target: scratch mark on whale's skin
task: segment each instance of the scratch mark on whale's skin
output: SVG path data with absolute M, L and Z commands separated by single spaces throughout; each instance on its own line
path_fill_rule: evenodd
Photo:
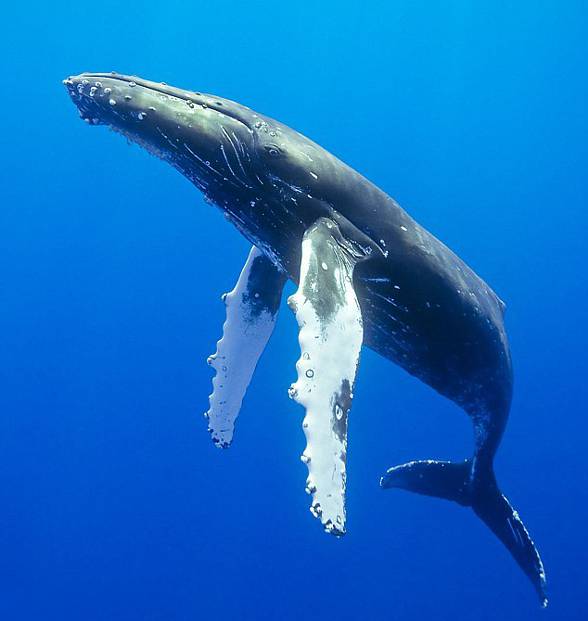
M 165 133 L 158 127 L 155 128 L 158 132 L 171 147 L 175 150 L 177 150 L 177 144 L 173 143 Z
M 475 440 L 474 457 L 462 463 L 424 461 L 395 466 L 383 478 L 384 485 L 443 497 L 469 505 L 502 541 L 531 581 L 545 605 L 545 573 L 538 553 L 517 512 L 500 492 L 493 473 L 493 459 L 505 429 L 512 398 L 512 366 L 503 316 L 505 305 L 492 289 L 444 244 L 418 224 L 386 193 L 314 142 L 281 123 L 230 100 L 115 73 L 91 73 L 65 79 L 65 85 L 82 118 L 92 125 L 105 124 L 169 163 L 205 192 L 206 199 L 220 208 L 241 233 L 265 255 L 277 269 L 300 286 L 303 237 L 320 221 L 331 227 L 331 249 L 341 248 L 354 262 L 351 290 L 361 310 L 363 342 L 462 407 L 471 416 Z M 307 265 L 328 265 L 317 250 L 304 258 Z M 327 295 L 313 299 L 318 315 L 328 306 Z M 332 513 L 343 520 L 343 507 Z M 326 429 L 323 418 L 317 428 Z M 335 296 L 336 284 L 329 289 Z
M 184 144 L 184 148 L 203 166 L 209 170 L 214 174 L 220 179 L 223 179 L 223 175 L 217 170 L 207 161 L 205 161 L 201 158 L 186 144 Z
M 243 182 L 246 187 L 252 187 L 245 182 L 248 176 L 246 171 L 241 160 L 239 153 L 229 134 L 222 124 L 221 126 L 221 130 L 224 135 L 234 151 L 237 162 L 243 174 L 244 179 Z M 227 159 L 225 154 L 223 149 L 223 155 L 225 155 L 225 159 Z M 228 165 L 228 159 L 227 163 Z

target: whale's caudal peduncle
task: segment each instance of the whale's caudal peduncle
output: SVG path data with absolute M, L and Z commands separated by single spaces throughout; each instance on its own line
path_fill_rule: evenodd
M 224 448 L 231 443 L 236 416 L 258 360 L 272 332 L 284 282 L 290 277 L 299 287 L 290 301 L 300 327 L 298 377 L 289 394 L 307 410 L 303 423 L 308 445 L 301 458 L 309 467 L 307 490 L 313 497 L 311 510 L 331 534 L 342 535 L 345 531 L 347 424 L 362 344 L 371 347 L 464 408 L 473 421 L 475 436 L 474 456 L 462 462 L 426 460 L 410 462 L 390 469 L 380 480 L 383 488 L 399 488 L 451 500 L 472 508 L 507 547 L 546 605 L 544 567 L 526 528 L 496 483 L 492 464 L 509 414 L 512 391 L 512 368 L 503 318 L 504 305 L 491 288 L 448 248 L 417 223 L 384 192 L 320 146 L 285 125 L 230 100 L 115 73 L 86 73 L 63 81 L 82 118 L 91 125 L 107 125 L 174 166 L 213 202 L 254 246 L 234 290 L 225 298 L 227 317 L 217 351 L 210 361 L 216 372 L 207 417 L 214 442 Z

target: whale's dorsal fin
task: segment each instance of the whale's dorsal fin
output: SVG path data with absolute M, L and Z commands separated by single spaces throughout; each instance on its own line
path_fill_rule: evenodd
M 298 378 L 289 391 L 291 397 L 306 408 L 303 426 L 308 444 L 301 458 L 308 466 L 307 492 L 312 495 L 311 513 L 320 519 L 327 532 L 337 535 L 345 534 L 345 499 L 346 475 L 347 422 L 363 336 L 363 328 L 360 308 L 353 286 L 353 270 L 358 258 L 345 247 L 337 225 L 329 219 L 321 218 L 307 230 L 303 239 L 299 290 L 287 302 L 295 313 L 300 328 L 299 337 L 301 356 L 297 363 Z
M 216 371 L 213 381 L 213 391 L 209 398 L 210 407 L 206 415 L 209 422 L 208 428 L 216 445 L 226 449 L 233 439 L 234 424 L 239 412 L 243 398 L 259 359 L 273 331 L 286 277 L 261 251 L 253 247 L 234 289 L 222 296 L 226 306 L 226 320 L 223 327 L 223 337 L 217 342 L 217 352 L 208 358 L 208 362 Z

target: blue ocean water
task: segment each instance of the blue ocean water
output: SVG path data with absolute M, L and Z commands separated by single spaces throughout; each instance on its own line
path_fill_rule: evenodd
M 187 3 L 177 1 L 103 2 L 12 3 L 3 9 L 2 40 L 0 267 L 0 620 L 176 621 L 199 619 L 418 620 L 585 619 L 588 561 L 587 392 L 586 277 L 588 84 L 586 75 L 588 11 L 585 2 L 423 1 Z M 472 450 L 471 423 L 459 408 L 374 353 L 364 350 L 350 422 L 348 473 L 348 535 L 340 541 L 325 535 L 309 513 L 304 484 L 302 409 L 286 397 L 299 353 L 295 320 L 286 305 L 244 403 L 233 447 L 221 452 L 210 443 L 204 418 L 212 375 L 205 362 L 220 335 L 225 312 L 218 296 L 231 288 L 248 253 L 248 242 L 174 170 L 108 131 L 82 124 L 60 81 L 74 72 L 115 70 L 231 98 L 285 122 L 322 144 L 393 195 L 409 213 L 458 253 L 504 298 L 515 369 L 515 399 L 496 465 L 498 479 L 539 545 L 548 572 L 550 608 L 540 611 L 534 592 L 507 552 L 470 510 L 436 499 L 378 489 L 379 476 L 390 466 L 415 458 L 463 459 Z

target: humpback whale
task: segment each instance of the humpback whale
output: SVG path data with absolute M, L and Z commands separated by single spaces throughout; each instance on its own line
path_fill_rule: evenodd
M 213 441 L 221 448 L 229 447 L 245 391 L 274 326 L 285 282 L 291 279 L 299 289 L 287 300 L 299 326 L 300 357 L 297 363 L 297 378 L 288 395 L 305 408 L 303 427 L 307 443 L 301 458 L 308 468 L 306 490 L 312 497 L 310 510 L 328 532 L 336 536 L 345 534 L 347 426 L 362 345 L 370 347 L 460 406 L 471 417 L 474 433 L 474 454 L 463 461 L 418 460 L 392 467 L 381 478 L 382 489 L 396 488 L 446 499 L 471 508 L 509 550 L 534 587 L 543 606 L 547 605 L 545 571 L 539 554 L 521 518 L 497 484 L 492 464 L 508 418 L 512 393 L 512 363 L 503 318 L 505 306 L 493 290 L 444 244 L 413 220 L 390 196 L 320 146 L 285 125 L 230 100 L 117 73 L 85 73 L 63 81 L 82 118 L 89 124 L 108 126 L 175 167 L 202 192 L 253 245 L 234 290 L 225 295 L 226 319 L 216 353 L 208 359 L 215 372 L 207 419 Z

